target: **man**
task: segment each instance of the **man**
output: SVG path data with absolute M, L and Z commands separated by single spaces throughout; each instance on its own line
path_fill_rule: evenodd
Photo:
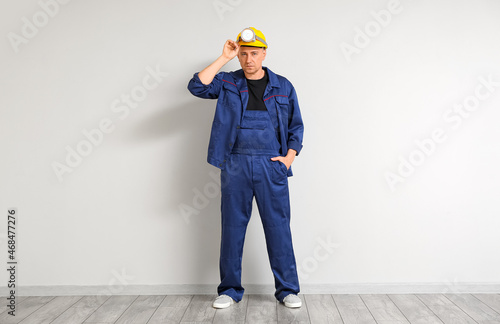
M 290 208 L 287 176 L 292 176 L 291 164 L 302 148 L 303 124 L 295 90 L 287 79 L 262 66 L 268 47 L 263 33 L 252 26 L 243 30 L 237 37 L 237 41 L 227 40 L 221 56 L 199 73 L 195 73 L 188 86 L 190 93 L 201 98 L 218 99 L 214 117 L 208 151 L 208 162 L 221 169 L 221 211 L 222 227 L 220 261 L 220 274 L 221 282 L 217 290 L 219 295 L 213 303 L 214 308 L 225 308 L 242 299 L 244 289 L 241 285 L 241 267 L 244 239 L 252 208 L 252 201 L 255 196 L 264 229 L 268 254 L 275 282 L 275 297 L 287 307 L 300 307 L 299 285 L 290 229 Z M 218 71 L 237 55 L 242 69 L 227 73 Z

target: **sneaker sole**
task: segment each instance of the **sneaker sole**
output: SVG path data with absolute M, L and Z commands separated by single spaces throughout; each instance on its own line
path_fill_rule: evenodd
M 289 308 L 297 308 L 301 307 L 302 304 L 300 303 L 289 303 L 285 302 L 284 305 Z
M 221 309 L 227 308 L 233 304 L 230 301 L 229 303 L 223 304 L 215 304 L 211 305 L 214 307 L 212 308 Z

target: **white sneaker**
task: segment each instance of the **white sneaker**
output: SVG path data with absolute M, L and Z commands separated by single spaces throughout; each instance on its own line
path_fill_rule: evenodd
M 283 301 L 285 306 L 291 308 L 296 308 L 301 307 L 302 303 L 300 298 L 296 295 L 294 294 L 290 294 L 286 296 Z
M 234 303 L 234 301 L 230 296 L 226 295 L 223 294 L 218 296 L 213 303 L 213 307 L 216 308 L 220 309 L 229 307 L 230 305 Z

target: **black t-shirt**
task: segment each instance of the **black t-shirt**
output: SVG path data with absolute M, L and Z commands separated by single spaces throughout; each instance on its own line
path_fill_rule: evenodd
M 264 91 L 268 83 L 268 75 L 264 70 L 265 74 L 263 78 L 255 80 L 246 79 L 248 87 L 249 98 L 247 108 L 247 110 L 267 110 L 267 109 L 263 100 Z

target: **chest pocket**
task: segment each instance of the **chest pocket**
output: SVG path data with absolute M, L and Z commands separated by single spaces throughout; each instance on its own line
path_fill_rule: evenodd
M 288 116 L 289 106 L 288 96 L 276 96 L 274 97 L 277 104 L 277 109 L 279 114 L 283 121 L 284 120 L 288 120 Z
M 236 108 L 241 106 L 241 101 L 240 94 L 236 86 L 230 83 L 223 81 L 224 98 L 223 101 L 224 106 L 232 109 L 236 109 Z

